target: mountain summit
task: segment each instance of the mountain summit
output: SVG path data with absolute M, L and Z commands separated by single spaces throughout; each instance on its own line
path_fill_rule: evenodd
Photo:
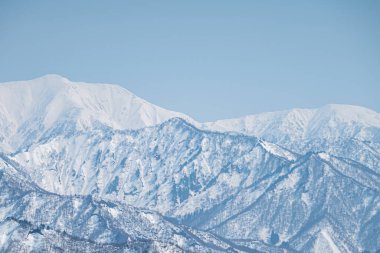
M 42 77 L 28 81 L 8 82 L 0 85 L 0 139 L 3 140 L 0 149 L 11 152 L 24 143 L 42 138 L 47 132 L 58 131 L 63 127 L 86 131 L 97 125 L 101 125 L 120 130 L 141 128 L 158 124 L 170 118 L 179 117 L 191 122 L 191 118 L 181 113 L 170 111 L 154 105 L 136 96 L 120 86 L 107 84 L 90 84 L 79 82 L 73 82 L 58 75 L 47 75 Z
M 204 128 L 222 131 L 233 131 L 260 137 L 272 142 L 285 146 L 291 149 L 296 149 L 300 151 L 305 148 L 305 145 L 310 145 L 310 141 L 314 141 L 334 142 L 343 139 L 358 139 L 364 141 L 380 141 L 380 114 L 372 110 L 362 107 L 350 105 L 330 104 L 317 109 L 295 109 L 284 111 L 263 113 L 255 115 L 251 115 L 235 119 L 219 120 L 215 122 L 209 122 L 204 124 Z

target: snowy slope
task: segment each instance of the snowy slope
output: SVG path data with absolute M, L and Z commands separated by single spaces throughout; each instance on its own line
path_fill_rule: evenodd
M 2 190 L 0 196 L 2 201 L 0 207 L 0 252 L 7 252 L 185 252 L 219 252 L 234 251 L 232 245 L 215 237 L 211 234 L 186 227 L 173 224 L 157 213 L 144 209 L 139 209 L 116 202 L 97 200 L 90 196 L 62 196 L 47 192 L 25 179 L 23 175 L 19 174 L 20 167 L 16 168 L 10 164 L 11 160 L 1 155 L 0 160 L 0 186 Z
M 380 210 L 380 174 L 359 162 L 325 153 L 310 152 L 305 155 L 298 155 L 269 142 L 240 134 L 203 131 L 178 118 L 173 118 L 157 126 L 129 131 L 98 130 L 90 134 L 70 136 L 53 136 L 43 144 L 31 145 L 27 151 L 12 155 L 26 170 L 34 182 L 47 190 L 61 194 L 91 194 L 97 198 L 113 200 L 157 211 L 182 223 L 195 228 L 212 232 L 241 246 L 263 251 L 286 249 L 312 252 L 312 248 L 326 248 L 326 243 L 331 242 L 343 252 L 357 252 L 361 249 L 377 249 L 380 245 L 380 239 L 377 235 Z M 279 236 L 278 242 L 271 243 L 271 232 Z
M 139 207 L 147 207 L 161 212 L 166 215 L 184 216 L 195 212 L 200 208 L 211 207 L 220 203 L 229 195 L 237 191 L 241 187 L 253 184 L 259 179 L 265 177 L 279 167 L 289 163 L 296 159 L 296 155 L 275 145 L 242 135 L 205 132 L 195 128 L 180 118 L 173 118 L 158 126 L 132 131 L 118 131 L 104 130 L 67 137 L 61 136 L 54 136 L 45 143 L 30 146 L 27 151 L 14 154 L 13 158 L 19 162 L 27 171 L 34 181 L 44 189 L 61 194 L 72 194 L 79 193 L 84 195 L 92 193 L 102 197 L 114 198 Z
M 361 249 L 367 249 L 373 251 L 379 249 L 379 235 L 380 175 L 372 172 L 367 169 L 335 157 L 329 156 L 324 153 L 310 153 L 291 165 L 286 173 L 264 183 L 260 187 L 243 190 L 237 198 L 231 200 L 227 205 L 232 205 L 237 207 L 232 215 L 225 209 L 215 216 L 206 229 L 231 239 L 258 241 L 263 240 L 269 243 L 286 246 L 301 252 L 328 252 L 313 249 L 321 246 L 322 241 L 314 241 L 322 235 L 329 243 L 331 250 L 335 247 L 339 248 L 341 252 L 357 252 Z M 279 237 L 277 242 L 271 242 L 271 234 L 275 234 Z M 253 195 L 257 195 L 255 199 L 248 199 Z
M 357 139 L 361 141 L 375 142 L 380 143 L 380 114 L 369 109 L 357 106 L 347 105 L 335 105 L 331 104 L 317 109 L 294 109 L 286 111 L 264 113 L 260 114 L 247 116 L 242 118 L 216 121 L 202 124 L 204 128 L 220 131 L 233 131 L 256 136 L 283 146 L 298 152 L 302 153 L 313 148 L 317 150 L 322 149 L 335 142 L 344 139 Z
M 58 133 L 65 131 L 89 131 L 99 125 L 107 126 L 113 129 L 135 129 L 157 124 L 174 117 L 180 117 L 192 122 L 189 117 L 183 114 L 167 110 L 151 104 L 119 86 L 102 84 L 91 84 L 72 82 L 67 79 L 57 75 L 48 75 L 29 81 L 12 82 L 0 84 L 0 150 L 11 152 L 22 146 L 38 141 L 46 134 Z

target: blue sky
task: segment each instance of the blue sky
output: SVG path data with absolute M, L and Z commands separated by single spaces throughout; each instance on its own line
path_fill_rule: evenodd
M 42 0 L 26 1 L 0 0 L 0 82 L 30 79 L 50 73 L 59 74 L 73 80 L 113 83 L 120 84 L 144 99 L 166 108 L 183 112 L 201 121 L 235 117 L 255 113 L 299 107 L 316 107 L 329 103 L 342 103 L 366 106 L 380 112 L 380 1 L 321 0 L 317 1 L 260 1 L 248 0 L 226 1 L 222 0 L 162 1 L 151 0 L 111 1 L 60 1 Z

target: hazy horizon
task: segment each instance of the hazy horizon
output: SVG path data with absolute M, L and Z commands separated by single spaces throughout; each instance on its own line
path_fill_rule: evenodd
M 151 1 L 121 1 L 103 2 L 77 1 L 54 2 L 42 0 L 22 3 L 2 1 L 0 7 L 0 82 L 32 79 L 51 73 L 60 75 L 75 81 L 109 83 L 121 85 L 140 97 L 152 103 L 171 110 L 183 112 L 201 121 L 209 121 L 226 118 L 233 118 L 250 114 L 294 108 L 314 108 L 329 104 L 352 104 L 380 111 L 380 47 L 380 1 L 320 1 L 316 2 L 294 1 L 284 3 L 276 1 L 257 2 L 247 1 L 195 1 L 187 2 L 163 1 L 159 3 Z

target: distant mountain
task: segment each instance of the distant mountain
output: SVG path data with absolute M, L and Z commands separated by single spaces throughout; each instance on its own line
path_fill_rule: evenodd
M 48 75 L 29 81 L 8 82 L 0 85 L 0 138 L 1 142 L 0 149 L 11 153 L 20 147 L 41 139 L 53 132 L 58 133 L 68 130 L 87 131 L 92 129 L 99 125 L 107 126 L 113 129 L 136 129 L 157 124 L 174 117 L 181 117 L 191 122 L 190 117 L 180 113 L 170 111 L 151 104 L 119 86 L 102 84 L 89 84 L 71 81 L 58 75 Z
M 54 246 L 66 251 L 103 252 L 260 252 L 375 252 L 380 249 L 380 134 L 379 113 L 361 107 L 341 105 L 330 105 L 317 109 L 302 109 L 248 116 L 242 119 L 200 123 L 183 114 L 167 111 L 148 103 L 117 86 L 73 83 L 59 76 L 47 76 L 33 81 L 9 83 L 0 86 L 0 133 L 2 137 L 0 163 L 1 175 L 0 232 L 0 247 L 11 249 L 9 242 L 13 241 L 18 251 L 47 250 L 54 253 Z M 23 98 L 16 101 L 18 94 Z
M 204 123 L 203 128 L 221 131 L 234 131 L 250 135 L 259 137 L 297 151 L 301 153 L 308 150 L 312 147 L 316 148 L 320 147 L 324 149 L 324 145 L 343 140 L 352 139 L 368 142 L 380 142 L 380 114 L 367 108 L 349 105 L 336 105 L 332 104 L 316 109 L 294 109 L 286 111 L 264 113 L 255 115 L 250 115 L 242 118 L 225 120 L 219 120 L 215 122 Z
M 317 109 L 296 109 L 285 111 L 264 113 L 255 115 L 250 115 L 242 118 L 225 120 L 221 120 L 214 122 L 203 123 L 201 127 L 204 129 L 209 129 L 222 132 L 228 131 L 240 133 L 261 138 L 291 150 L 300 154 L 305 154 L 310 151 L 315 152 L 324 151 L 334 155 L 351 159 L 362 163 L 374 170 L 380 173 L 380 114 L 372 110 L 363 107 L 348 105 L 335 105 L 331 104 Z

